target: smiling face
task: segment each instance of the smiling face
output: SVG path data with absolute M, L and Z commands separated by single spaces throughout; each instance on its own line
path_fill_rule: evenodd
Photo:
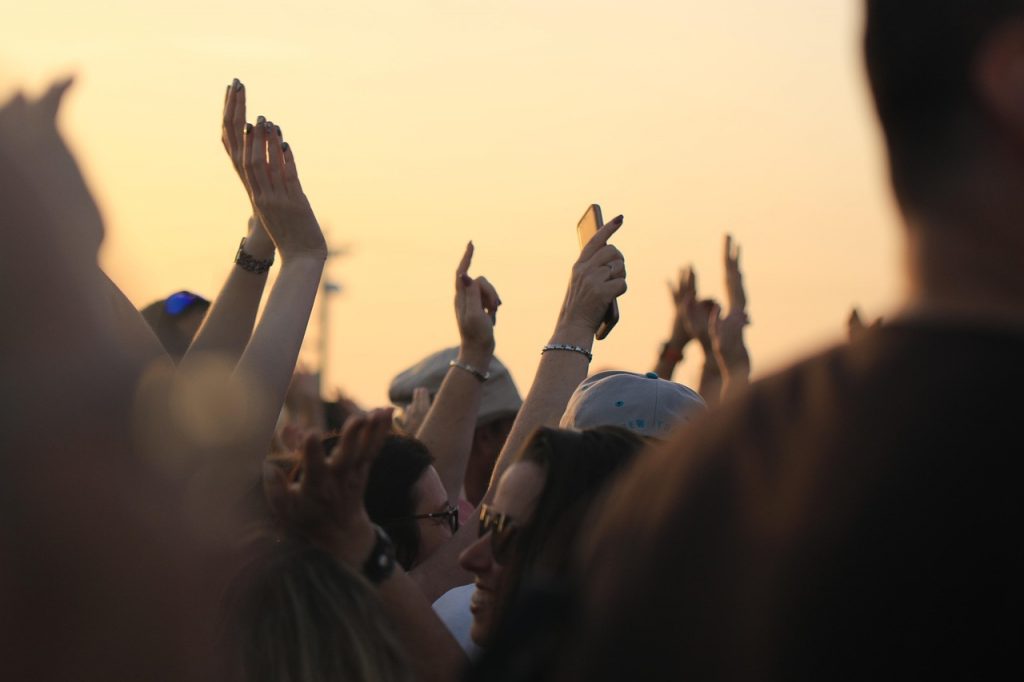
M 478 539 L 459 556 L 459 563 L 463 569 L 474 574 L 476 589 L 471 599 L 470 608 L 473 618 L 471 637 L 477 644 L 484 645 L 493 633 L 499 604 L 497 600 L 503 588 L 504 566 L 496 561 L 492 549 L 494 530 Z M 504 515 L 507 524 L 505 532 L 516 527 L 520 528 L 529 521 L 545 481 L 545 470 L 535 462 L 523 461 L 512 465 L 504 474 L 498 484 L 493 502 L 489 507 L 492 514 Z
M 417 481 L 413 489 L 413 498 L 416 502 L 414 515 L 442 512 L 448 508 L 449 502 L 443 485 L 434 467 L 429 465 Z M 418 518 L 417 521 L 420 537 L 416 563 L 420 563 L 429 557 L 442 545 L 452 538 L 453 534 L 447 518 Z

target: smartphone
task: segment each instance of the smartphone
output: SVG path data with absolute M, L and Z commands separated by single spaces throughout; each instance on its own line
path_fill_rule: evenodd
M 600 205 L 592 203 L 576 226 L 581 251 L 600 228 L 604 226 Z M 604 317 L 596 332 L 596 339 L 601 340 L 607 337 L 619 320 L 619 313 L 617 301 L 613 299 L 608 308 Z

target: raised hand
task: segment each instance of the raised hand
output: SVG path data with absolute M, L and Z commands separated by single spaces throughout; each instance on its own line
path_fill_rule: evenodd
M 746 314 L 731 312 L 723 318 L 721 306 L 716 303 L 710 308 L 708 329 L 713 351 L 723 372 L 729 372 L 745 367 L 749 369 L 750 360 L 743 338 L 743 329 L 747 324 Z
M 610 238 L 623 224 L 623 216 L 620 215 L 599 229 L 583 249 L 572 268 L 569 286 L 559 315 L 558 326 L 588 331 L 592 337 L 600 325 L 610 303 L 627 291 L 625 258 L 616 247 L 607 243 Z
M 734 242 L 732 236 L 727 234 L 725 238 L 725 248 L 724 259 L 726 278 L 726 285 L 729 307 L 729 314 L 738 313 L 745 313 L 747 302 L 739 263 L 740 253 L 740 246 Z
M 395 418 L 396 426 L 404 433 L 411 437 L 416 437 L 418 432 L 430 410 L 432 400 L 429 390 L 425 387 L 418 387 L 413 390 L 411 402 Z
M 34 194 L 46 209 L 58 234 L 52 235 L 52 248 L 62 249 L 75 258 L 95 260 L 104 232 L 102 218 L 78 165 L 57 129 L 56 120 L 64 97 L 73 82 L 70 77 L 53 83 L 46 93 L 38 99 L 27 99 L 20 91 L 0 108 L 0 157 L 31 186 Z
M 871 329 L 876 329 L 882 325 L 883 319 L 879 316 L 870 326 L 862 319 L 858 308 L 854 307 L 848 319 L 848 335 L 851 342 L 859 339 Z
M 235 170 L 243 184 L 248 195 L 252 194 L 243 166 L 245 132 L 248 124 L 246 120 L 246 93 L 244 85 L 236 78 L 227 88 L 225 96 L 222 124 L 222 142 Z
M 455 285 L 455 312 L 463 352 L 477 351 L 488 354 L 493 353 L 495 345 L 494 332 L 497 311 L 501 303 L 497 291 L 485 277 L 471 278 L 468 273 L 474 252 L 473 243 L 469 242 L 456 272 Z
M 693 304 L 697 299 L 696 273 L 691 265 L 680 270 L 678 285 L 674 285 L 670 280 L 668 285 L 675 310 L 672 332 L 669 342 L 672 346 L 681 349 L 693 338 L 693 325 L 688 322 L 693 313 Z
M 281 129 L 260 116 L 255 126 L 246 125 L 243 149 L 243 171 L 256 213 L 284 261 L 300 258 L 311 258 L 322 262 L 326 260 L 327 247 L 318 222 L 300 184 L 291 147 L 283 139 Z
M 246 92 L 244 84 L 236 78 L 227 88 L 222 119 L 222 142 L 232 164 L 244 187 L 253 209 L 253 216 L 249 222 L 245 251 L 261 261 L 269 258 L 273 253 L 274 245 L 257 216 L 252 190 L 249 185 L 243 165 L 244 161 L 245 134 L 248 124 L 246 120 Z
M 264 466 L 264 490 L 271 507 L 287 528 L 321 547 L 351 567 L 360 570 L 375 541 L 375 531 L 364 506 L 363 500 L 370 465 L 383 446 L 391 427 L 392 409 L 383 409 L 350 418 L 343 428 L 336 448 L 326 457 L 319 436 L 308 436 L 300 451 L 297 463 L 290 473 L 286 473 L 278 466 L 267 461 Z

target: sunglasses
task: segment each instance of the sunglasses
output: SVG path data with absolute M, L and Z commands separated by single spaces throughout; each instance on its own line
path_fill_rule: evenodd
M 449 527 L 453 533 L 457 532 L 459 527 L 459 517 L 457 508 L 449 504 L 445 510 L 439 512 L 435 512 L 417 515 L 410 517 L 413 519 L 445 519 Z
M 503 565 L 508 563 L 513 557 L 515 543 L 513 543 L 519 529 L 508 515 L 493 511 L 487 504 L 481 505 L 478 537 L 481 538 L 490 533 L 492 554 L 496 562 Z
M 168 297 L 164 302 L 164 309 L 166 313 L 172 316 L 177 316 L 188 310 L 198 301 L 206 301 L 202 297 L 187 291 L 180 291 Z

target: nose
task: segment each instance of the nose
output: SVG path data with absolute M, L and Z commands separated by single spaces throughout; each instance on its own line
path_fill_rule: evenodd
M 487 572 L 493 564 L 493 556 L 491 550 L 491 541 L 490 534 L 488 533 L 463 550 L 459 557 L 459 564 L 465 571 L 479 575 Z

